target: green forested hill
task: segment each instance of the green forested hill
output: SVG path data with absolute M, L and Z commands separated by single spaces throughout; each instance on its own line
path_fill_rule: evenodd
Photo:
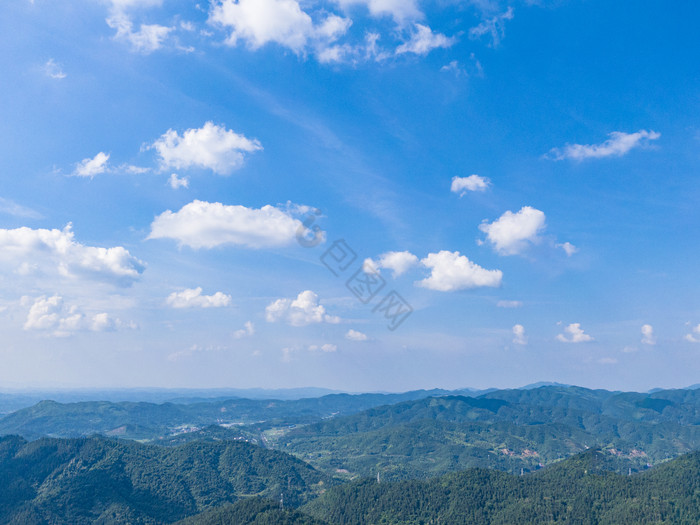
M 0 438 L 0 523 L 64 523 L 73 525 L 93 523 L 169 523 L 204 510 L 249 496 L 279 497 L 283 493 L 288 504 L 294 506 L 304 502 L 332 484 L 331 480 L 304 463 L 286 454 L 239 442 L 204 443 L 196 442 L 177 447 L 164 447 L 98 438 L 76 439 L 42 439 L 32 442 L 13 436 Z
M 97 438 L 79 439 L 42 439 L 32 442 L 11 436 L 0 439 L 0 523 L 18 525 L 35 524 L 60 525 L 141 523 L 145 524 L 216 525 L 294 525 L 447 524 L 454 525 L 557 524 L 696 524 L 700 522 L 700 451 L 686 455 L 639 474 L 624 476 L 610 472 L 613 456 L 599 449 L 592 449 L 532 474 L 518 476 L 491 469 L 470 469 L 427 480 L 388 482 L 366 479 L 339 484 L 289 455 L 238 442 L 194 442 L 174 448 Z M 279 498 L 284 493 L 284 509 L 280 507 Z
M 330 525 L 323 521 L 293 509 L 281 509 L 279 502 L 257 498 L 249 498 L 233 504 L 209 510 L 176 523 L 176 525 Z
M 544 387 L 539 389 L 498 391 L 476 398 L 453 396 L 430 398 L 373 408 L 357 414 L 331 419 L 291 430 L 280 437 L 276 444 L 280 449 L 294 453 L 319 468 L 332 472 L 338 470 L 368 476 L 381 472 L 387 479 L 420 478 L 472 467 L 496 468 L 516 473 L 521 469 L 532 470 L 595 446 L 604 447 L 618 471 L 640 470 L 664 460 L 700 448 L 700 391 L 662 391 L 652 394 L 618 393 L 590 390 L 574 387 Z
M 377 483 L 375 479 L 350 483 L 334 488 L 301 509 L 305 512 L 336 525 L 392 524 L 513 525 L 558 523 L 599 525 L 652 524 L 697 525 L 700 521 L 700 453 L 694 453 L 658 467 L 646 473 L 627 477 L 605 471 L 608 455 L 598 450 L 591 450 L 537 473 L 522 477 L 492 470 L 472 469 L 427 481 L 409 481 L 390 483 Z

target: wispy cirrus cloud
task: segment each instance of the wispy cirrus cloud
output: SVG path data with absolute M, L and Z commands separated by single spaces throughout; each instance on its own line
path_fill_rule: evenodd
M 616 131 L 609 133 L 609 139 L 599 144 L 581 145 L 583 144 L 568 144 L 561 148 L 554 148 L 544 157 L 558 161 L 569 159 L 579 161 L 593 158 L 620 157 L 625 155 L 635 148 L 643 147 L 660 138 L 661 134 L 652 130 L 640 130 L 633 133 L 628 133 Z
M 435 49 L 442 48 L 449 48 L 457 41 L 455 37 L 448 37 L 441 33 L 433 32 L 431 28 L 426 25 L 415 23 L 412 34 L 408 40 L 396 48 L 396 54 L 401 54 L 410 53 L 422 56 L 426 55 Z
M 0 213 L 13 216 L 15 217 L 33 219 L 39 219 L 43 217 L 40 213 L 30 208 L 21 205 L 11 200 L 0 197 Z

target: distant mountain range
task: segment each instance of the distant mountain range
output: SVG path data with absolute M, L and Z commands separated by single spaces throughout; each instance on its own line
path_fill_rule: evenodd
M 83 437 L 97 434 L 173 446 L 195 441 L 239 440 L 291 453 L 331 476 L 348 479 L 358 476 L 380 476 L 387 480 L 425 478 L 471 467 L 493 468 L 515 473 L 534 470 L 596 446 L 608 452 L 618 472 L 639 471 L 700 447 L 700 390 L 668 390 L 651 393 L 615 392 L 560 385 L 534 386 L 530 388 L 487 391 L 460 395 L 444 390 L 417 391 L 400 394 L 337 394 L 294 400 L 233 399 L 161 404 L 99 401 L 72 403 L 45 401 L 0 418 L 0 435 L 15 434 L 31 440 L 43 437 Z

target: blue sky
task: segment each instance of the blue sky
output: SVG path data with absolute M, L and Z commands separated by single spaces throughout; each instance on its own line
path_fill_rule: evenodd
M 356 391 L 445 387 L 507 387 L 545 380 L 616 389 L 688 386 L 700 378 L 700 227 L 700 112 L 698 6 L 594 1 L 244 0 L 120 0 L 88 1 L 8 0 L 0 10 L 0 334 L 0 387 L 327 387 Z M 345 283 L 353 276 L 385 285 L 365 305 Z M 337 258 L 340 240 L 357 258 L 336 276 L 322 263 Z M 406 303 L 391 309 L 376 308 L 393 291 Z

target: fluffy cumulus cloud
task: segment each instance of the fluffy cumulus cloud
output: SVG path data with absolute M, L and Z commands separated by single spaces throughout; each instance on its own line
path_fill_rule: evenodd
M 464 195 L 468 192 L 482 192 L 488 189 L 491 183 L 489 179 L 475 174 L 473 174 L 467 177 L 460 177 L 456 176 L 452 178 L 451 188 L 451 192 L 459 194 L 461 198 Z
M 246 337 L 250 337 L 255 334 L 255 329 L 253 324 L 251 321 L 247 321 L 244 325 L 244 327 L 234 332 L 233 337 L 236 339 L 241 339 Z
M 340 322 L 340 318 L 327 314 L 325 307 L 319 303 L 319 299 L 316 293 L 310 290 L 300 292 L 295 299 L 282 298 L 273 302 L 266 307 L 266 320 L 269 322 L 275 322 L 282 321 L 296 327 L 319 323 L 329 323 L 336 324 Z
M 181 136 L 177 131 L 170 129 L 150 146 L 157 152 L 162 169 L 177 169 L 200 168 L 208 169 L 218 174 L 227 175 L 236 169 L 242 166 L 246 154 L 261 150 L 262 146 L 257 140 L 248 138 L 211 122 L 206 122 L 201 128 L 185 130 Z
M 366 341 L 368 340 L 368 336 L 364 333 L 357 331 L 353 329 L 349 329 L 347 333 L 345 334 L 345 338 L 351 341 Z
M 145 268 L 145 264 L 134 256 L 126 249 L 120 246 L 107 248 L 84 245 L 76 241 L 70 224 L 62 230 L 34 229 L 25 227 L 16 229 L 0 229 L 0 263 L 8 266 L 18 274 L 31 276 L 44 275 L 75 279 L 81 278 L 127 286 L 139 279 Z
M 480 287 L 499 287 L 502 280 L 502 272 L 498 270 L 488 270 L 483 268 L 471 261 L 465 256 L 457 252 L 441 251 L 437 253 L 431 253 L 425 258 L 420 261 L 422 265 L 431 270 L 430 276 L 416 283 L 417 285 L 428 289 L 447 292 Z
M 104 312 L 88 315 L 81 312 L 77 306 L 67 306 L 61 296 L 55 295 L 50 297 L 43 296 L 36 299 L 31 303 L 24 326 L 24 330 L 31 331 L 40 331 L 56 337 L 63 337 L 79 331 L 91 331 L 96 332 L 109 331 L 126 326 L 134 328 L 132 324 L 124 323 Z M 25 302 L 29 299 L 24 297 Z
M 561 342 L 568 343 L 579 343 L 590 342 L 594 340 L 590 335 L 586 334 L 581 327 L 580 323 L 572 323 L 564 328 L 564 334 L 557 334 L 557 340 Z
M 180 292 L 174 292 L 170 294 L 166 300 L 166 303 L 173 308 L 212 308 L 225 307 L 230 305 L 232 300 L 231 296 L 218 291 L 212 295 L 203 295 L 201 286 L 194 289 L 186 289 Z
M 107 163 L 110 157 L 110 155 L 103 152 L 100 152 L 92 158 L 86 158 L 77 164 L 73 175 L 81 177 L 87 177 L 91 178 L 98 174 L 104 173 L 107 169 Z
M 541 211 L 529 206 L 525 206 L 516 213 L 507 211 L 498 219 L 492 223 L 482 223 L 478 228 L 487 235 L 487 239 L 498 253 L 504 255 L 512 255 L 520 253 L 530 245 L 540 242 L 539 233 L 546 228 L 545 214 Z
M 292 50 L 298 54 L 304 54 L 309 46 L 322 49 L 346 33 L 351 23 L 349 19 L 333 14 L 325 14 L 322 19 L 314 21 L 310 15 L 304 11 L 296 0 L 220 0 L 214 4 L 209 17 L 210 23 L 226 28 L 229 32 L 226 42 L 232 46 L 243 40 L 250 49 L 257 49 L 269 43 L 275 43 Z
M 300 221 L 293 216 L 291 211 L 284 211 L 269 205 L 258 209 L 237 205 L 226 205 L 195 200 L 176 212 L 168 210 L 156 217 L 152 224 L 149 239 L 172 239 L 177 241 L 180 246 L 188 246 L 197 249 L 214 247 L 227 244 L 256 249 L 287 246 L 295 242 L 297 232 L 302 225 Z
M 524 326 L 520 324 L 515 324 L 512 329 L 513 335 L 514 336 L 513 341 L 514 344 L 523 345 L 527 345 L 527 338 L 525 334 L 525 330 Z
M 640 130 L 634 133 L 627 133 L 616 131 L 609 134 L 609 139 L 600 144 L 585 145 L 579 144 L 568 144 L 562 148 L 553 148 L 547 156 L 551 159 L 556 160 L 562 160 L 569 159 L 580 161 L 591 158 L 620 157 L 625 155 L 633 149 L 647 145 L 651 142 L 660 138 L 661 134 L 652 130 Z
M 648 324 L 644 324 L 641 328 L 642 339 L 641 340 L 642 344 L 651 345 L 656 345 L 656 338 L 654 334 L 654 331 L 652 326 Z
M 685 338 L 684 339 L 689 342 L 694 343 L 700 343 L 700 324 L 699 324 L 691 329 L 691 333 L 686 334 Z
M 396 50 L 396 54 L 412 53 L 423 56 L 438 48 L 450 48 L 457 40 L 453 37 L 448 37 L 443 34 L 434 32 L 428 26 L 421 24 L 415 24 L 413 32 L 409 40 L 398 46 Z
M 366 273 L 372 273 L 376 272 L 380 269 L 390 269 L 394 278 L 398 277 L 419 263 L 418 257 L 407 251 L 398 252 L 394 251 L 382 254 L 377 261 L 370 259 L 365 260 L 364 267 Z

